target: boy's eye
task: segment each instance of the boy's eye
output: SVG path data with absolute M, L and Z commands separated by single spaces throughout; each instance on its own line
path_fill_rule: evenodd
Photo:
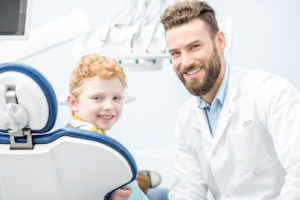
M 114 99 L 112 100 L 117 101 L 119 101 L 123 98 L 120 96 L 116 96 L 112 98 Z
M 104 99 L 102 97 L 98 96 L 92 98 L 97 101 Z

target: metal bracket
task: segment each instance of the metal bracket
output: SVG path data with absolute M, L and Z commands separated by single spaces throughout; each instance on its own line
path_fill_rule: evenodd
M 15 87 L 9 86 L 11 87 L 8 87 L 5 94 L 5 98 L 6 104 L 11 103 L 19 104 L 18 103 L 16 96 Z
M 10 149 L 33 149 L 33 147 L 31 131 L 29 128 L 23 128 L 22 130 L 12 131 L 14 130 L 9 130 L 8 132 L 10 135 Z M 6 104 L 11 103 L 18 104 L 18 103 L 16 95 L 15 87 L 8 87 L 5 94 L 5 98 Z M 20 139 L 17 143 L 18 138 L 22 138 L 26 140 L 25 141 L 25 143 L 23 139 L 21 143 Z
M 10 148 L 11 150 L 18 149 L 33 149 L 32 138 L 31 132 L 30 129 L 26 128 L 22 129 L 24 130 L 20 130 L 15 132 L 11 130 L 9 130 L 10 138 Z M 25 142 L 18 142 L 15 140 L 19 138 L 24 138 L 25 140 Z

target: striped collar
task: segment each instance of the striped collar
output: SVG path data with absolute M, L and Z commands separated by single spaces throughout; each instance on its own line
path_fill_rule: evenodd
M 94 124 L 87 122 L 79 117 L 75 115 L 73 115 L 69 123 L 70 123 L 70 125 L 76 128 L 83 129 L 91 131 L 100 133 L 101 134 L 105 134 L 106 136 L 106 132 Z

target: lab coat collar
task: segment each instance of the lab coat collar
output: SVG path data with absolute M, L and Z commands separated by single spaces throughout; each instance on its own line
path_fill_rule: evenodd
M 213 138 L 210 132 L 210 131 L 206 115 L 204 109 L 200 109 L 197 107 L 195 107 L 195 119 L 193 121 L 193 127 L 194 127 L 199 130 L 197 132 L 201 134 L 201 137 L 205 139 L 208 144 L 212 145 L 213 141 Z
M 231 71 L 229 76 L 228 89 L 226 97 L 220 115 L 216 129 L 215 133 L 215 137 L 213 143 L 213 150 L 218 144 L 218 143 L 223 136 L 231 118 L 234 113 L 236 109 L 236 107 L 234 101 L 238 94 L 238 83 L 237 76 L 238 70 L 234 68 L 231 68 Z
M 193 123 L 195 123 L 194 126 L 195 127 L 200 130 L 199 131 L 199 132 L 206 141 L 213 147 L 212 150 L 215 148 L 219 141 L 222 136 L 223 136 L 228 123 L 230 120 L 232 115 L 235 111 L 235 108 L 234 101 L 237 96 L 238 91 L 238 87 L 237 74 L 238 72 L 236 68 L 231 67 L 229 76 L 227 92 L 222 109 L 220 115 L 216 129 L 215 135 L 213 138 L 211 135 L 209 127 L 204 109 L 199 109 L 198 105 L 199 101 L 198 103 L 199 98 L 195 98 L 194 104 L 196 106 L 194 107 L 196 115 L 194 116 L 195 118 Z

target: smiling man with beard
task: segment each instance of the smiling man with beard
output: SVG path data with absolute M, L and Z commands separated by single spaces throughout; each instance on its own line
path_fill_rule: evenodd
M 213 53 L 210 58 L 208 65 L 209 66 L 204 66 L 206 65 L 202 63 L 196 64 L 191 66 L 186 69 L 183 69 L 182 72 L 176 72 L 178 76 L 183 83 L 189 91 L 191 93 L 194 95 L 198 96 L 202 96 L 206 94 L 212 89 L 216 82 L 220 74 L 221 68 L 220 59 L 217 51 L 215 46 L 214 45 Z M 189 75 L 189 76 L 195 74 L 201 70 L 203 68 L 206 74 L 202 81 L 197 79 L 196 77 L 191 79 L 190 81 L 186 81 L 184 77 L 184 74 Z
M 219 30 L 214 11 L 206 2 L 192 1 L 185 1 L 176 4 L 166 9 L 161 18 L 165 30 L 166 41 L 173 64 L 174 70 L 189 92 L 194 96 L 180 109 L 176 126 L 176 162 L 175 171 L 176 181 L 169 195 L 170 200 L 206 200 L 208 189 L 216 200 L 234 199 L 239 200 L 292 200 L 300 199 L 300 110 L 300 95 L 297 89 L 284 79 L 276 75 L 261 71 L 230 67 L 229 63 L 225 61 L 224 52 L 226 45 L 224 34 Z

